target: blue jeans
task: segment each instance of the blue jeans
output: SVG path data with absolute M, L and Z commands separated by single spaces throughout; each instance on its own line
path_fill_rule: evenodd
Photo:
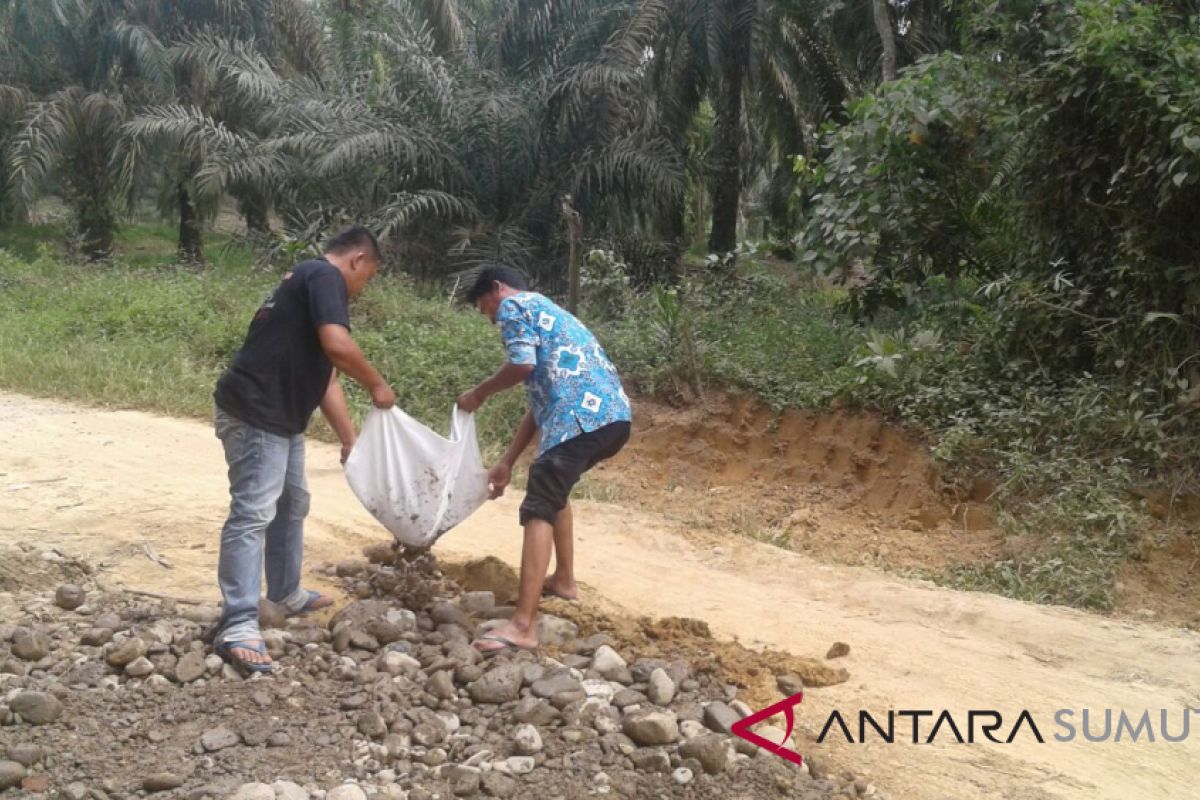
M 229 514 L 221 534 L 218 579 L 224 603 L 216 642 L 239 642 L 261 638 L 258 611 L 264 556 L 268 598 L 292 613 L 300 611 L 310 598 L 300 585 L 303 550 L 303 523 L 311 505 L 304 472 L 304 435 L 280 436 L 248 425 L 218 408 L 215 415 L 216 436 L 222 441 L 227 462 L 231 501 Z

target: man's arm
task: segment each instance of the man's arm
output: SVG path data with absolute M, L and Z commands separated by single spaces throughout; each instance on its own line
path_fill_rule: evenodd
M 515 434 L 511 443 L 505 454 L 489 473 L 489 482 L 491 486 L 491 499 L 496 499 L 503 495 L 511 480 L 511 472 L 517 460 L 532 441 L 538 430 L 531 410 L 527 411 Z
M 321 403 L 321 410 L 328 423 L 337 435 L 342 445 L 341 456 L 341 463 L 345 463 L 355 443 L 357 434 L 350 416 L 344 392 L 335 372 L 331 377 L 330 383 Z
M 534 371 L 534 364 L 514 364 L 510 362 L 506 364 L 493 375 L 472 389 L 460 396 L 457 401 L 460 408 L 471 414 L 484 404 L 489 397 L 520 384 Z
M 324 352 L 336 369 L 354 379 L 370 393 L 374 406 L 384 409 L 392 407 L 395 402 L 395 394 L 380 374 L 369 362 L 346 328 L 337 324 L 325 324 L 318 328 L 319 341 Z

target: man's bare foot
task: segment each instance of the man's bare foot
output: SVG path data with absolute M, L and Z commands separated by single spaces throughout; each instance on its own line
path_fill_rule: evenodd
M 534 650 L 538 648 L 539 643 L 535 635 L 510 623 L 483 634 L 471 644 L 481 653 L 486 656 L 495 655 L 503 651 Z
M 555 597 L 572 602 L 578 598 L 578 588 L 577 583 L 573 581 L 562 581 L 552 574 L 544 581 L 542 595 L 548 597 Z

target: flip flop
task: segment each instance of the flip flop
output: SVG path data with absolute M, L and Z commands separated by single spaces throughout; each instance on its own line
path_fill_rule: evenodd
M 219 642 L 214 647 L 214 652 L 244 674 L 254 673 L 271 672 L 275 671 L 276 667 L 275 663 L 261 663 L 248 661 L 235 654 L 234 650 L 248 650 L 264 655 L 268 654 L 265 641 L 259 639 L 257 645 L 250 644 L 251 640 L 241 642 Z
M 332 598 L 329 598 L 316 591 L 311 590 L 307 590 L 308 599 L 299 611 L 289 612 L 285 615 L 290 617 L 306 615 L 306 614 L 332 606 L 334 602 Z M 315 605 L 320 599 L 325 599 L 329 602 L 319 605 Z
M 487 641 L 500 643 L 504 646 L 487 649 L 474 648 L 486 659 L 490 659 L 501 653 L 510 652 L 536 652 L 540 646 L 528 647 L 520 645 L 505 637 L 497 635 L 486 634 L 477 638 L 472 644 L 473 648 L 475 643 Z

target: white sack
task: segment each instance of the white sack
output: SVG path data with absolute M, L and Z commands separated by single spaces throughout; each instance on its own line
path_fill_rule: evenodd
M 464 520 L 487 500 L 488 480 L 479 451 L 474 416 L 454 407 L 449 441 L 394 406 L 390 410 L 371 409 L 344 469 L 350 486 L 368 511 L 390 531 L 401 544 L 413 547 L 428 547 L 447 531 Z

